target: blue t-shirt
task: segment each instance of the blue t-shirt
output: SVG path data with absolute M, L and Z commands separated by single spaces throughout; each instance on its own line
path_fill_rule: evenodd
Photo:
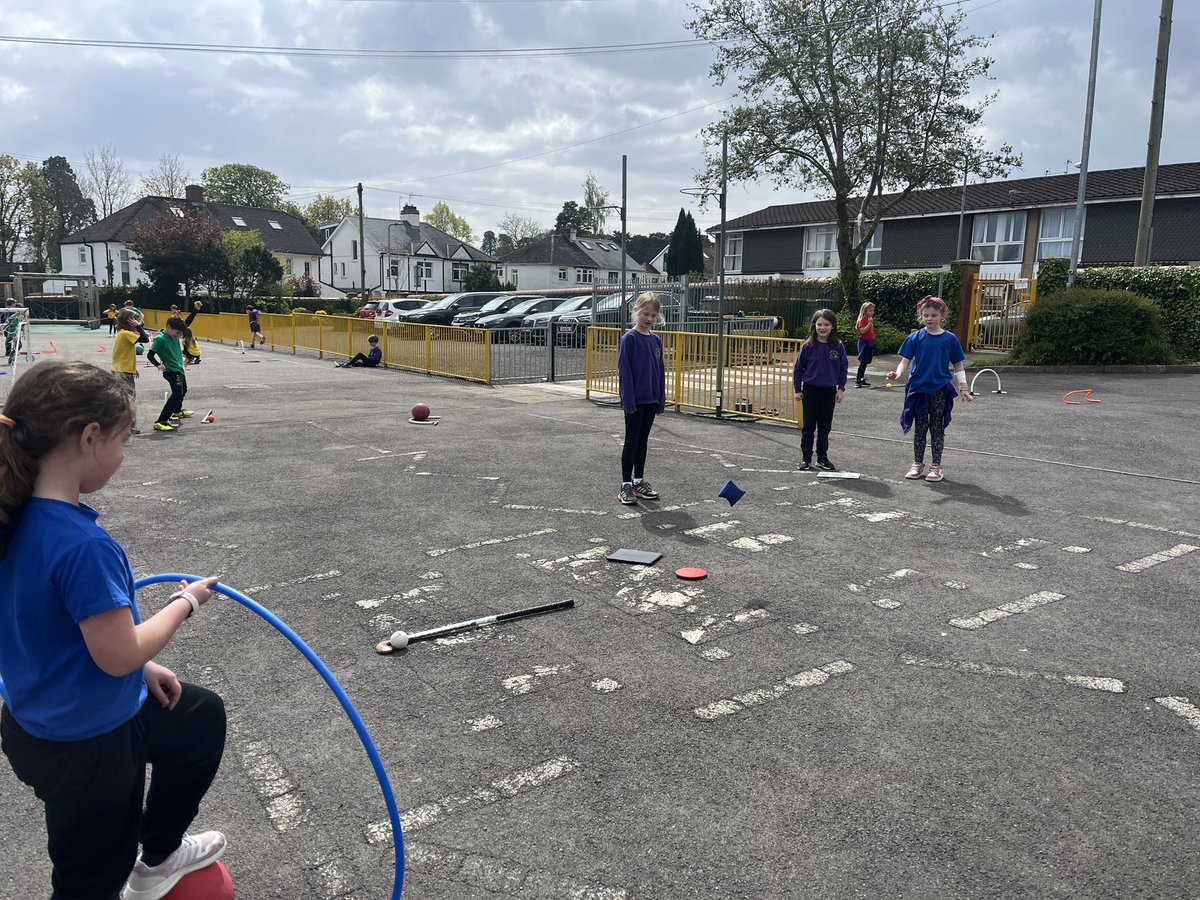
M 655 404 L 661 413 L 665 408 L 665 372 L 661 339 L 653 333 L 642 334 L 635 329 L 629 329 L 620 339 L 618 355 L 618 383 L 620 399 L 625 412 L 634 413 L 639 404 Z
M 911 361 L 911 370 L 908 381 L 919 392 L 929 394 L 937 393 L 951 382 L 950 365 L 964 360 L 965 356 L 958 338 L 951 332 L 947 331 L 934 335 L 922 329 L 909 335 L 903 342 L 898 352 L 900 356 Z
M 34 737 L 56 741 L 77 741 L 107 733 L 134 717 L 148 694 L 141 669 L 119 678 L 105 674 L 92 659 L 78 624 L 86 618 L 123 606 L 130 608 L 136 625 L 141 619 L 134 597 L 134 579 L 128 559 L 116 541 L 96 523 L 100 513 L 85 504 L 75 505 L 58 500 L 32 498 L 20 512 L 6 555 L 0 562 L 0 675 L 4 682 L 4 701 L 19 724 Z

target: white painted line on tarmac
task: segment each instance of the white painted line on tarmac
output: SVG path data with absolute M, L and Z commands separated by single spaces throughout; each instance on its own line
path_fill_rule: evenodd
M 704 706 L 693 709 L 693 714 L 700 719 L 712 720 L 742 712 L 746 709 L 779 699 L 794 690 L 824 684 L 832 676 L 841 675 L 853 671 L 853 666 L 845 660 L 836 660 L 823 666 L 788 676 L 781 681 L 774 684 L 751 689 L 745 692 L 714 701 Z
M 892 610 L 900 608 L 904 605 L 902 602 L 887 598 L 881 598 L 872 601 L 872 604 L 879 608 L 887 610 Z
M 1193 728 L 1200 733 L 1200 709 L 1191 703 L 1188 697 L 1178 696 L 1156 697 L 1154 701 L 1184 719 Z
M 474 811 L 503 800 L 517 796 L 548 784 L 581 768 L 581 762 L 565 755 L 560 755 L 528 768 L 509 773 L 491 782 L 488 786 L 472 790 L 465 794 L 449 796 L 400 812 L 401 826 L 405 835 L 429 826 L 457 813 Z M 391 821 L 368 824 L 366 831 L 368 843 L 376 844 L 392 840 Z
M 317 573 L 286 581 L 253 586 L 245 590 L 246 595 L 251 595 L 270 589 L 288 587 L 341 576 L 343 572 L 339 570 L 331 570 L 327 572 Z
M 860 584 L 856 583 L 852 583 L 847 586 L 850 591 L 855 592 L 861 592 L 866 590 L 873 585 L 882 582 L 888 582 L 893 583 L 922 574 L 916 570 L 906 568 L 902 568 L 892 573 L 870 579 Z
M 481 547 L 507 543 L 528 538 L 557 533 L 557 529 L 551 528 L 537 530 L 498 538 L 482 540 L 452 547 L 427 550 L 426 554 L 431 557 L 439 557 L 453 552 L 476 549 Z
M 988 551 L 981 551 L 980 555 L 986 558 L 994 558 L 998 556 L 1013 552 L 1046 546 L 1049 542 L 1041 539 L 1033 538 L 1023 538 L 1011 543 L 997 546 Z
M 1092 549 L 1079 546 L 1068 546 L 1062 548 L 1062 551 L 1075 554 L 1083 554 L 1090 553 Z
M 747 623 L 756 624 L 768 618 L 770 614 L 764 609 L 746 609 L 720 616 L 706 616 L 695 626 L 680 632 L 680 636 L 686 641 L 694 645 L 713 639 L 717 636 L 740 632 Z
M 1116 518 L 1097 516 L 1080 516 L 1086 520 L 1095 521 L 1110 524 L 1119 525 L 1142 530 L 1148 530 L 1180 537 L 1195 539 L 1200 539 L 1200 534 L 1179 530 L 1174 530 L 1161 526 L 1137 522 Z
M 749 536 L 739 538 L 727 544 L 730 548 L 759 552 L 766 550 L 768 546 L 773 546 L 795 541 L 793 537 L 786 535 L 774 533 L 768 533 L 751 537 Z
M 974 630 L 985 626 L 997 620 L 1029 611 L 1038 607 L 1064 599 L 1065 595 L 1048 591 L 1042 591 L 1027 596 L 1021 599 L 996 607 L 984 609 L 972 616 L 960 617 L 949 620 L 949 624 L 964 630 Z
M 504 721 L 491 714 L 487 714 L 482 717 L 470 720 L 467 723 L 471 732 L 480 732 L 501 727 L 504 725 Z
M 728 530 L 736 525 L 741 524 L 739 520 L 727 520 L 686 530 L 683 533 L 690 536 L 703 537 L 708 537 L 721 531 Z
M 668 609 L 684 609 L 695 612 L 694 599 L 704 594 L 703 588 L 697 587 L 687 587 L 677 591 L 665 590 L 646 590 L 641 592 L 634 604 L 635 610 L 646 613 Z M 634 588 L 626 587 L 617 592 L 617 597 L 622 598 Z
M 578 515 L 605 516 L 609 515 L 609 512 L 604 510 L 584 509 L 563 508 L 518 504 L 505 504 L 502 508 L 507 509 L 529 511 L 542 511 L 554 513 L 564 513 Z
M 592 682 L 591 683 L 592 688 L 601 693 L 608 693 L 622 689 L 624 687 L 616 680 L 611 678 L 605 677 Z
M 714 647 L 705 650 L 701 652 L 701 656 L 708 660 L 713 661 L 723 660 L 729 658 L 732 654 L 724 648 Z
M 1187 544 L 1178 544 L 1170 548 L 1115 567 L 1119 571 L 1135 573 L 1151 568 L 1169 560 L 1178 558 L 1200 549 L 1196 546 Z
M 434 584 L 423 585 L 407 591 L 375 598 L 366 599 L 355 601 L 356 605 L 364 609 L 373 609 L 392 601 L 414 600 L 418 603 L 426 602 L 428 594 L 440 592 L 445 589 L 443 584 L 433 583 Z
M 556 676 L 567 674 L 572 667 L 568 666 L 535 666 L 533 672 L 504 678 L 502 684 L 506 692 L 513 696 L 519 696 L 531 693 L 537 685 Z
M 813 633 L 819 630 L 818 626 L 808 623 L 797 623 L 789 626 L 789 630 L 794 633 L 801 636 Z
M 496 482 L 501 480 L 499 476 L 489 476 L 458 473 L 447 473 L 428 471 L 416 471 L 414 475 L 425 477 L 437 477 L 457 480 L 468 479 L 482 480 Z
M 1025 669 L 1014 667 L 947 659 L 936 659 L 921 657 L 906 653 L 901 653 L 898 659 L 906 665 L 998 677 L 1006 677 L 1022 679 L 1038 679 L 1066 684 L 1087 689 L 1111 693 L 1126 693 L 1126 687 L 1123 681 L 1111 677 L 1087 676 Z

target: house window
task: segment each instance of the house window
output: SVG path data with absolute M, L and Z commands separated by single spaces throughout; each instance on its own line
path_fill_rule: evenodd
M 726 249 L 724 263 L 726 271 L 740 272 L 742 265 L 742 259 L 743 237 L 739 235 L 726 236 Z
M 583 240 L 578 241 L 584 248 L 589 250 L 593 249 L 591 244 Z
M 303 272 L 306 277 L 311 277 L 311 262 L 307 261 L 303 265 Z
M 121 283 L 128 286 L 131 282 L 130 261 L 130 251 L 127 249 L 121 249 L 119 253 L 121 272 Z
M 340 266 L 340 276 L 344 277 L 346 274 L 345 266 L 344 262 L 339 264 Z
M 469 268 L 468 264 L 464 262 L 452 262 L 451 271 L 452 280 L 458 282 L 465 280 L 468 274 Z
M 231 216 L 231 220 L 235 226 L 246 227 L 247 225 L 246 221 L 242 217 L 236 216 Z
M 1026 216 L 1024 211 L 976 215 L 973 220 L 971 258 L 980 262 L 1013 262 L 1021 260 Z
M 276 220 L 268 220 L 270 227 L 276 230 L 283 230 L 281 224 Z
M 182 209 L 175 206 L 168 207 L 172 214 L 183 219 L 184 213 Z
M 836 248 L 837 227 L 834 225 L 805 228 L 805 239 L 804 268 L 836 268 L 838 264 L 838 256 Z
M 433 272 L 432 262 L 428 261 L 419 261 L 414 264 L 414 273 L 416 277 L 425 278 L 432 278 Z
M 1039 230 L 1038 260 L 1054 257 L 1070 258 L 1074 232 L 1075 208 L 1043 209 Z
M 613 271 L 608 271 L 608 283 L 611 285 L 619 283 L 619 272 Z
M 576 269 L 576 281 L 580 284 L 589 284 L 593 283 L 594 270 L 588 269 Z
M 878 267 L 881 263 L 881 256 L 883 237 L 883 223 L 878 223 L 864 252 L 864 259 L 863 263 L 864 267 Z
M 353 261 L 358 259 L 358 244 L 357 240 L 352 240 L 351 242 L 352 256 Z
M 558 280 L 563 281 L 568 281 L 568 271 L 567 267 L 558 267 Z
M 285 272 L 290 275 L 294 273 L 294 263 L 292 257 L 285 257 Z
M 394 279 L 398 278 L 399 274 L 399 261 L 394 258 L 390 258 L 389 263 L 389 276 Z
M 87 253 L 86 248 L 81 246 L 79 249 L 79 261 L 82 265 L 87 263 Z

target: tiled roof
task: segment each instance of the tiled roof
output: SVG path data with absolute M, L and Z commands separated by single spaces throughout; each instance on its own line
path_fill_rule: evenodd
M 621 268 L 622 255 L 619 243 L 605 237 L 578 236 L 574 238 L 558 233 L 552 233 L 511 252 L 498 261 L 507 264 L 536 264 L 617 270 Z M 652 273 L 653 271 L 626 254 L 625 267 L 627 271 Z
M 144 197 L 103 219 L 65 238 L 62 243 L 71 244 L 106 241 L 128 243 L 134 239 L 134 226 L 146 224 L 160 216 L 170 216 L 172 207 L 183 210 L 199 209 L 214 219 L 222 231 L 254 230 L 259 233 L 266 248 L 274 252 L 314 256 L 321 256 L 321 248 L 301 221 L 287 212 L 211 202 L 191 203 L 182 199 L 158 197 Z M 234 223 L 234 216 L 244 222 L 244 226 Z M 269 223 L 276 222 L 280 227 L 276 228 Z
M 965 208 L 967 213 L 1001 209 L 1021 209 L 1073 203 L 1077 197 L 1079 174 L 1073 174 L 1007 180 L 967 185 Z M 727 221 L 726 228 L 739 230 L 790 226 L 834 222 L 836 218 L 833 200 L 773 206 Z M 1086 200 L 1092 202 L 1141 198 L 1145 167 L 1088 172 Z M 960 185 L 912 192 L 887 213 L 887 218 L 950 214 L 959 212 L 963 189 Z M 1156 196 L 1200 194 L 1200 162 L 1160 165 L 1156 185 Z M 857 208 L 858 198 L 851 201 L 852 208 Z M 712 233 L 719 231 L 718 226 L 707 230 Z M 883 197 L 885 203 L 896 194 Z
M 409 222 L 390 219 L 364 217 L 363 224 L 364 240 L 375 247 L 381 253 L 391 252 L 397 255 L 411 256 L 424 244 L 429 244 L 442 259 L 452 259 L 460 247 L 464 248 L 472 262 L 495 262 L 494 257 L 424 222 L 416 225 Z M 351 216 L 351 222 L 357 234 L 356 219 Z

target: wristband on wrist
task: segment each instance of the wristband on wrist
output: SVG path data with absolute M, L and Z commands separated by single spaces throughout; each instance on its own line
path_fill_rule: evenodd
M 953 378 L 960 388 L 966 387 L 967 382 L 966 373 L 962 370 L 953 372 Z
M 170 599 L 172 601 L 179 599 L 184 599 L 190 604 L 190 610 L 187 617 L 189 618 L 196 613 L 198 613 L 200 608 L 200 603 L 195 596 L 185 590 L 180 590 L 173 594 Z

